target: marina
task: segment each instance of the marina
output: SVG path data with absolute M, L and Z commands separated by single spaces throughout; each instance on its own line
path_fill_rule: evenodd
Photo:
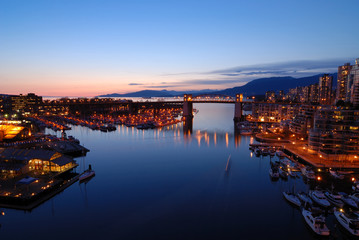
M 265 213 L 262 217 L 271 223 L 275 214 L 275 221 L 284 226 L 277 231 L 270 227 L 262 237 L 275 236 L 279 239 L 287 239 L 279 237 L 289 229 L 297 235 L 297 239 L 316 239 L 307 224 L 298 205 L 309 206 L 319 207 L 308 194 L 317 187 L 327 190 L 333 185 L 336 191 L 352 195 L 353 178 L 358 178 L 355 170 L 345 175 L 344 179 L 336 180 L 327 169 L 315 167 L 300 159 L 295 159 L 283 148 L 283 144 L 257 142 L 253 136 L 235 135 L 231 118 L 207 122 L 212 113 L 215 105 L 196 106 L 199 110 L 193 124 L 193 133 L 185 136 L 183 122 L 156 129 L 141 129 L 120 124 L 116 124 L 116 130 L 108 132 L 94 131 L 86 126 L 70 124 L 71 130 L 66 131 L 66 135 L 71 135 L 91 150 L 83 157 L 85 161 L 78 159 L 77 175 L 67 184 L 63 182 L 63 187 L 47 194 L 39 195 L 38 199 L 30 204 L 16 204 L 19 206 L 1 205 L 6 214 L 1 220 L 3 234 L 8 237 L 14 223 L 8 216 L 28 217 L 33 216 L 45 220 L 47 209 L 51 209 L 55 216 L 66 217 L 68 210 L 82 218 L 89 214 L 96 218 L 103 219 L 105 226 L 110 226 L 114 222 L 128 227 L 119 232 L 116 228 L 107 227 L 95 230 L 95 234 L 107 237 L 116 233 L 125 238 L 140 238 L 154 234 L 153 230 L 164 226 L 173 233 L 180 228 L 185 230 L 179 235 L 183 238 L 193 234 L 192 226 L 201 222 L 200 226 L 214 228 L 204 234 L 209 239 L 217 239 L 221 237 L 245 236 L 249 238 L 253 237 L 249 227 L 255 223 L 257 219 L 250 219 L 251 209 Z M 345 235 L 345 230 L 335 227 L 335 216 L 330 211 L 323 214 L 330 234 Z M 96 170 L 96 176 L 80 182 L 79 178 L 90 163 Z M 45 134 L 53 136 L 51 142 L 61 142 L 62 133 L 46 127 Z M 82 234 L 81 225 L 96 227 L 89 221 L 83 221 L 80 226 L 76 220 L 68 219 L 69 223 L 77 227 Z M 55 229 L 60 222 L 55 217 L 47 232 Z M 248 227 L 235 228 L 230 225 L 238 220 Z M 259 204 L 258 196 L 267 199 L 271 204 Z M 23 214 L 14 209 L 32 210 L 30 215 Z M 233 108 L 228 105 L 227 116 L 232 114 Z M 33 232 L 30 225 L 22 228 L 29 232 Z M 60 233 L 54 239 L 62 239 L 66 235 Z M 107 212 L 115 212 L 120 218 L 111 216 Z M 221 216 L 223 223 L 218 224 L 218 216 Z M 101 211 L 95 211 L 99 205 L 103 206 Z M 314 178 L 310 178 L 310 171 L 314 171 Z M 271 169 L 274 173 L 273 177 L 268 176 Z M 189 223 L 177 225 L 177 221 Z M 157 222 L 149 221 L 153 217 Z M 134 223 L 139 220 L 142 224 Z M 337 173 L 342 174 L 343 169 Z

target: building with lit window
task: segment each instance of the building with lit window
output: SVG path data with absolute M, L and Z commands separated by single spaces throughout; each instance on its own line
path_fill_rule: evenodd
M 323 108 L 319 107 L 315 114 L 313 128 L 309 131 L 308 144 L 310 151 L 317 153 L 327 159 L 338 160 L 338 159 L 347 160 L 352 160 L 356 158 L 359 153 L 359 111 L 355 110 L 339 109 L 331 107 Z
M 13 177 L 31 172 L 34 172 L 35 174 L 58 173 L 64 172 L 69 170 L 77 166 L 77 165 L 73 159 L 67 156 L 62 154 L 55 151 L 36 149 L 3 148 L 0 148 L 0 172 L 2 176 Z
M 357 58 L 355 64 L 356 65 L 353 65 L 350 71 L 349 81 L 350 89 L 350 102 L 352 102 L 354 106 L 355 107 L 359 107 L 359 58 Z
M 352 67 L 350 64 L 351 63 L 347 63 L 343 65 L 338 67 L 337 83 L 336 96 L 336 102 L 340 100 L 345 101 L 347 96 L 349 79 L 350 75 L 350 71 Z
M 332 104 L 332 98 L 331 100 L 332 90 L 332 85 L 333 77 L 328 75 L 329 74 L 324 74 L 323 76 L 319 78 L 319 100 L 319 104 L 324 105 L 328 105 Z

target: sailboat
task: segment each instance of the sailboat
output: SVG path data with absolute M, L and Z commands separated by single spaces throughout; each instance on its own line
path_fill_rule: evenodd
M 89 168 L 80 175 L 79 180 L 81 182 L 82 182 L 93 177 L 94 175 L 95 177 L 95 171 L 93 170 L 92 169 L 91 165 L 89 165 Z

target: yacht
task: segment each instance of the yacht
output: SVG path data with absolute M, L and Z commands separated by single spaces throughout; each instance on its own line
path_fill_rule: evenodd
M 311 190 L 313 191 L 309 191 L 309 195 L 315 203 L 316 203 L 321 206 L 326 208 L 330 206 L 330 203 L 326 198 L 322 191 L 316 190 Z
M 279 177 L 279 175 L 278 168 L 273 167 L 269 169 L 269 174 L 272 179 L 278 179 Z
M 311 229 L 317 234 L 323 236 L 327 236 L 331 233 L 330 232 L 325 223 L 325 217 L 322 215 L 318 213 L 315 213 L 305 209 L 303 209 L 302 212 L 302 214 L 306 222 Z
M 358 205 L 359 201 L 359 193 L 355 193 L 351 195 L 349 195 Z
M 306 193 L 302 192 L 298 193 L 297 194 L 298 198 L 302 201 L 303 201 L 303 202 L 305 206 L 307 202 L 309 205 L 313 205 L 313 201 L 311 199 Z
M 286 200 L 295 205 L 299 207 L 301 206 L 301 203 L 298 197 L 294 194 L 290 192 L 283 192 L 283 196 L 284 196 Z
M 282 167 L 280 167 L 278 168 L 279 176 L 284 179 L 288 179 L 288 173 L 283 170 Z
M 309 179 L 315 179 L 315 175 L 314 171 L 307 167 L 305 167 L 301 169 L 302 174 Z
M 338 173 L 338 172 L 333 170 L 329 170 L 329 173 L 332 174 L 330 175 L 336 179 L 344 180 L 342 179 L 344 179 L 344 175 Z
M 344 206 L 343 200 L 342 202 L 341 197 L 342 199 L 341 195 L 336 193 L 327 191 L 327 192 L 324 193 L 329 202 L 330 202 L 334 205 L 341 208 Z
M 337 220 L 347 231 L 353 235 L 358 236 L 359 236 L 359 220 L 357 215 L 353 214 L 350 215 L 345 213 L 341 210 L 334 209 L 334 214 Z
M 349 206 L 354 208 L 358 208 L 358 206 L 354 199 L 347 194 L 343 192 L 341 192 L 337 193 L 341 195 L 341 197 L 342 201 Z

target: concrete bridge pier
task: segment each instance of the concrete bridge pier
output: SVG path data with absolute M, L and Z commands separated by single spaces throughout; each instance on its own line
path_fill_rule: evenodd
M 183 131 L 185 135 L 191 134 L 193 129 L 193 109 L 192 94 L 184 94 L 183 109 Z
M 188 118 L 193 118 L 193 109 L 192 94 L 184 94 L 183 111 L 183 117 Z
M 243 120 L 243 94 L 236 94 L 235 108 L 234 113 L 234 122 L 239 122 Z

